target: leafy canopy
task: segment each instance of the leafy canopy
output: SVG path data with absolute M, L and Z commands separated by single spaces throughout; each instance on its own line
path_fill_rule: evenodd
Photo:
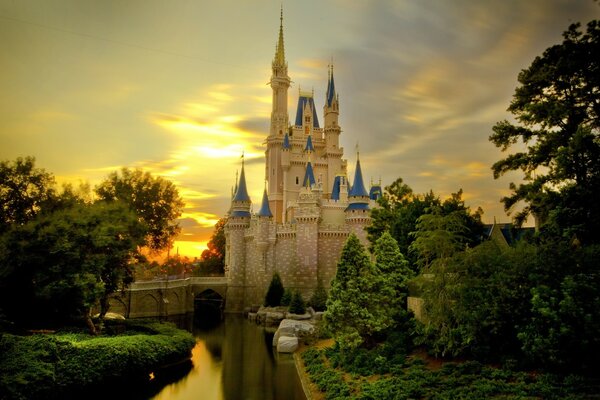
M 96 187 L 95 191 L 101 200 L 110 201 L 121 201 L 129 205 L 139 218 L 148 228 L 148 234 L 144 244 L 153 250 L 161 250 L 170 246 L 175 236 L 180 232 L 180 228 L 176 220 L 181 214 L 184 204 L 175 185 L 171 182 L 161 177 L 155 177 L 150 174 L 139 169 L 133 170 L 124 168 L 119 172 L 110 173 L 106 180 Z
M 600 222 L 599 212 L 589 200 L 600 195 L 600 55 L 600 22 L 596 20 L 588 23 L 586 32 L 580 31 L 580 24 L 572 24 L 563 35 L 563 42 L 547 49 L 542 56 L 538 56 L 527 69 L 521 71 L 518 77 L 519 85 L 516 89 L 508 110 L 515 116 L 516 122 L 500 121 L 492 128 L 494 132 L 489 139 L 504 152 L 511 148 L 524 149 L 508 155 L 492 166 L 495 179 L 510 171 L 519 170 L 523 172 L 524 184 L 509 184 L 513 193 L 502 200 L 508 212 L 520 201 L 526 202 L 525 208 L 516 215 L 517 222 L 522 222 L 530 213 L 534 213 L 543 223 L 558 216 L 551 216 L 552 210 L 561 214 L 573 214 L 565 221 L 569 226 L 582 225 L 568 233 L 582 236 L 597 236 L 591 226 Z

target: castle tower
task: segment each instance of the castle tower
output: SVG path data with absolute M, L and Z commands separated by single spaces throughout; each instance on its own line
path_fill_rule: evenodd
M 336 91 L 335 86 L 333 70 L 333 64 L 328 69 L 328 81 L 324 109 L 324 126 L 325 148 L 325 156 L 328 161 L 327 182 L 331 185 L 340 173 L 345 173 L 345 165 L 342 161 L 343 150 L 339 146 L 339 138 L 341 129 L 338 123 L 339 113 L 339 96 Z M 326 187 L 326 190 L 330 190 L 332 187 Z M 325 195 L 331 195 L 327 191 Z
M 283 214 L 283 201 L 284 183 L 283 170 L 281 166 L 281 152 L 283 139 L 288 130 L 289 122 L 287 98 L 288 100 L 288 92 L 291 82 L 288 72 L 288 65 L 285 59 L 285 54 L 283 32 L 283 10 L 281 10 L 279 35 L 274 58 L 272 62 L 272 73 L 270 81 L 270 85 L 272 89 L 272 106 L 270 132 L 267 141 L 265 178 L 268 183 L 268 188 L 270 208 L 274 213 L 277 222 L 281 222 L 281 218 Z
M 367 237 L 367 233 L 364 228 L 371 223 L 369 203 L 370 199 L 369 194 L 365 187 L 362 174 L 359 157 L 357 152 L 357 159 L 355 175 L 353 184 L 348 194 L 348 206 L 345 211 L 345 220 L 350 229 L 350 232 L 355 233 L 364 245 L 368 247 Z
M 226 243 L 226 249 L 225 272 L 228 284 L 226 309 L 235 311 L 243 309 L 245 297 L 246 275 L 246 260 L 245 231 L 249 227 L 251 215 L 250 213 L 251 201 L 247 191 L 245 176 L 244 164 L 242 159 L 242 167 L 236 192 L 231 203 L 231 210 L 225 227 Z

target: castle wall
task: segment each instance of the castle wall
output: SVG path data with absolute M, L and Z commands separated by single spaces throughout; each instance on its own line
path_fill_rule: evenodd
M 348 236 L 348 232 L 319 232 L 318 251 L 318 267 L 319 273 L 318 277 L 325 288 L 329 288 L 331 280 L 335 277 L 337 266 L 341 251 Z

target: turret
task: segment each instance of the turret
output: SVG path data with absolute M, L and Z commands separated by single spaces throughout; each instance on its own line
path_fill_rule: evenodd
M 331 65 L 328 72 L 328 81 L 324 109 L 324 127 L 327 150 L 339 149 L 339 135 L 341 130 L 338 124 L 339 112 L 339 97 L 336 91 L 333 72 L 333 65 Z
M 239 181 L 236 192 L 233 197 L 231 204 L 231 210 L 225 227 L 226 245 L 225 273 L 228 285 L 227 296 L 227 309 L 230 311 L 242 311 L 245 297 L 244 284 L 246 281 L 246 263 L 245 232 L 250 224 L 250 213 L 251 201 L 247 191 L 244 164 L 242 160 L 242 166 Z
M 348 194 L 348 200 L 349 204 L 345 211 L 346 217 L 346 222 L 349 226 L 351 232 L 355 233 L 364 245 L 367 245 L 367 237 L 365 227 L 369 225 L 371 221 L 369 203 L 370 198 L 364 184 L 360 162 L 357 152 L 357 159 L 355 175 L 353 184 Z

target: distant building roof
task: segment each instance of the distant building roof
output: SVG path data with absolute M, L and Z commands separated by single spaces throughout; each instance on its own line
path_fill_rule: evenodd
M 375 200 L 379 199 L 382 195 L 381 185 L 375 185 L 370 187 L 369 196 L 371 200 Z
M 340 198 L 340 193 L 341 179 L 342 177 L 338 175 L 334 179 L 333 187 L 332 188 L 331 199 L 334 200 L 339 200 Z
M 285 149 L 290 149 L 289 135 L 286 131 L 283 141 L 282 148 Z
M 364 185 L 361 168 L 359 159 L 357 159 L 355 175 L 354 181 L 352 186 L 348 194 L 351 197 L 368 197 L 369 195 Z
M 296 126 L 302 126 L 303 122 L 303 110 L 307 103 L 309 104 L 312 111 L 313 128 L 319 128 L 319 123 L 316 109 L 312 95 L 306 94 L 300 94 L 298 101 L 295 123 Z
M 504 244 L 512 246 L 517 242 L 526 237 L 535 235 L 535 227 L 516 227 L 511 223 L 493 223 L 493 224 L 484 224 L 484 235 L 489 239 L 499 241 Z
M 242 167 L 238 186 L 236 192 L 234 196 L 233 201 L 250 201 L 250 198 L 247 191 L 245 176 L 244 165 L 242 162 Z
M 266 187 L 263 194 L 263 195 L 261 207 L 257 214 L 258 216 L 265 217 L 272 217 L 272 214 L 269 205 L 269 200 L 267 194 Z
M 310 161 L 307 163 L 305 175 L 303 181 L 303 186 L 309 186 L 311 187 L 316 184 L 316 181 L 315 181 L 313 169 Z
M 310 151 L 314 152 L 314 149 L 311 137 L 311 135 L 308 135 L 305 148 L 304 150 L 306 151 Z

